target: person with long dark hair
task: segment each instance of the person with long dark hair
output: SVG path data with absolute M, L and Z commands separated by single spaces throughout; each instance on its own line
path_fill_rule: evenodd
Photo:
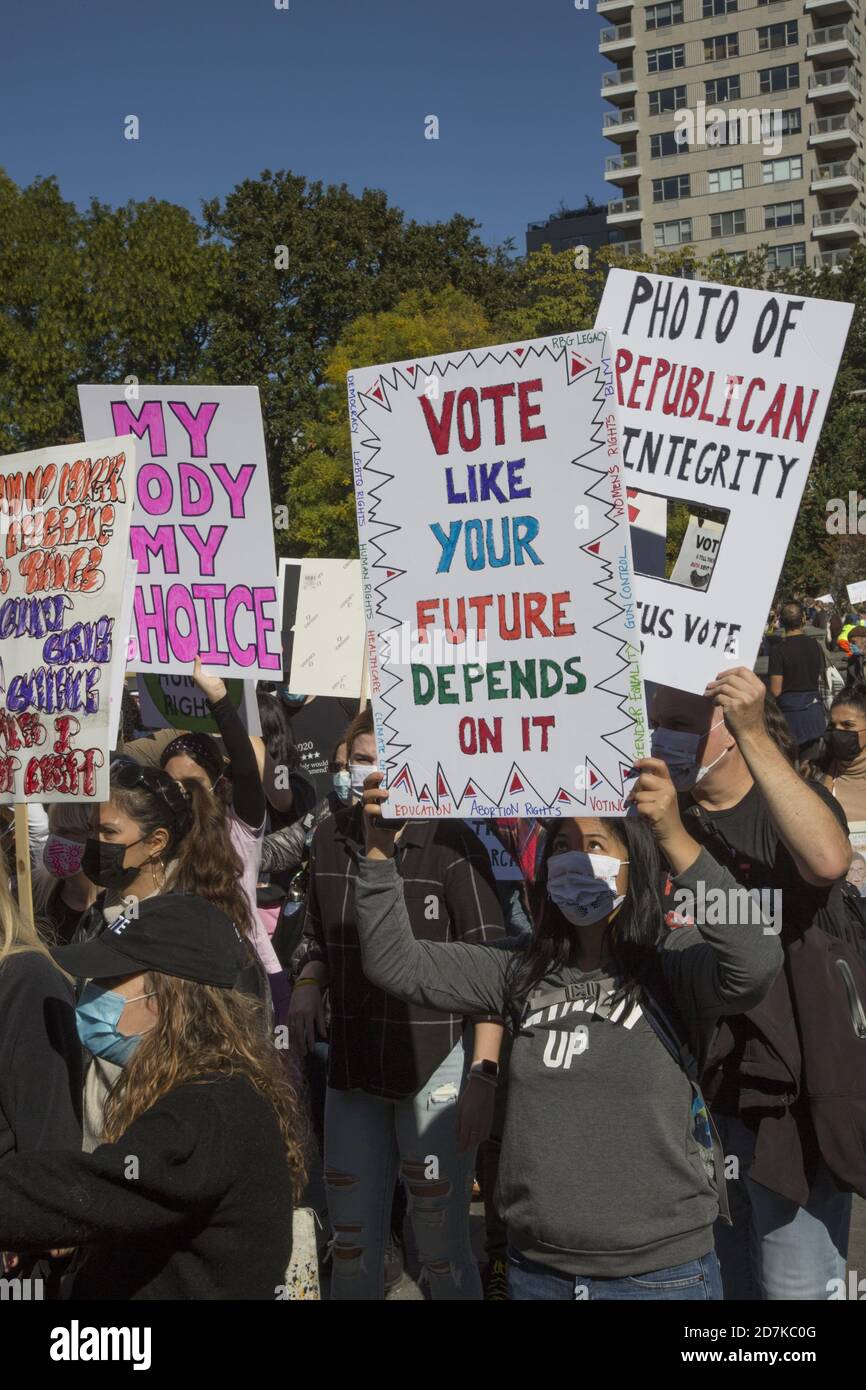
M 674 788 L 662 761 L 644 758 L 632 797 L 638 814 L 634 819 L 567 818 L 551 824 L 538 876 L 541 907 L 532 941 L 525 951 L 419 940 L 412 933 L 394 860 L 394 831 L 381 827 L 381 773 L 373 773 L 365 782 L 366 856 L 362 859 L 355 901 L 363 968 L 370 982 L 407 1002 L 433 1009 L 496 1012 L 511 1018 L 513 1029 L 509 1102 L 499 1173 L 500 1204 L 508 1232 L 510 1297 L 517 1300 L 654 1299 L 706 1300 L 722 1297 L 712 1231 L 719 1208 L 720 1154 L 710 1155 L 706 1116 L 687 1056 L 703 1057 L 719 1015 L 742 1012 L 764 995 L 780 966 L 781 954 L 776 937 L 732 921 L 665 932 L 660 898 L 661 850 L 681 891 L 733 887 L 734 879 L 683 829 Z
M 857 683 L 840 691 L 831 704 L 823 756 L 815 769 L 823 785 L 840 804 L 849 823 L 866 822 L 866 683 Z
M 74 1245 L 84 1254 L 70 1285 L 73 1299 L 280 1299 L 292 1244 L 292 1208 L 305 1182 L 305 1129 L 296 1091 L 264 1026 L 262 1002 L 232 987 L 247 958 L 246 947 L 231 919 L 205 899 L 171 893 L 144 899 L 135 914 L 119 918 L 103 935 L 82 944 L 56 948 L 55 959 L 65 972 L 91 980 L 77 1007 L 80 1040 L 102 1053 L 109 1044 L 125 1054 L 125 1064 L 106 1102 L 100 1145 L 91 1153 L 76 1152 L 72 1139 L 55 1153 L 20 1153 L 0 1168 L 0 1243 L 13 1250 Z

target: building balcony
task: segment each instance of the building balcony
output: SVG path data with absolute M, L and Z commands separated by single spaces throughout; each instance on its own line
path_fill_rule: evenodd
M 623 184 L 639 178 L 641 173 L 637 152 L 628 152 L 618 156 L 613 156 L 606 159 L 604 176 L 605 180 L 612 183 Z
M 634 137 L 638 132 L 639 127 L 637 113 L 634 108 L 624 108 L 620 110 L 605 113 L 603 120 L 603 135 L 610 140 L 619 141 Z
M 634 50 L 636 41 L 632 25 L 627 23 L 612 26 L 602 30 L 599 39 L 599 53 L 614 58 L 621 56 L 627 56 Z
M 806 35 L 806 58 L 820 60 L 835 59 L 841 61 L 855 58 L 859 52 L 859 38 L 853 26 L 848 24 L 839 24 L 828 27 L 817 29 Z
M 608 242 L 610 249 L 616 251 L 624 256 L 639 255 L 644 254 L 642 242 L 638 240 L 631 240 L 620 242 Z
M 841 263 L 849 257 L 851 253 L 851 248 L 840 248 L 833 250 L 820 252 L 814 257 L 813 264 L 815 269 L 835 269 L 839 267 Z
M 601 17 L 608 18 L 614 23 L 627 22 L 631 19 L 634 7 L 634 0 L 598 0 L 597 7 L 597 12 Z
M 810 191 L 815 194 L 848 191 L 856 193 L 863 190 L 863 166 L 859 161 L 849 160 L 817 165 L 812 170 L 810 180 Z
M 609 202 L 607 206 L 607 219 L 608 225 L 620 225 L 631 222 L 637 222 L 641 221 L 640 199 L 637 195 L 623 199 Z
M 603 75 L 601 95 L 604 99 L 616 103 L 627 103 L 632 107 L 638 90 L 635 71 L 630 68 L 622 68 L 607 72 Z
M 805 13 L 813 14 L 820 18 L 823 14 L 831 12 L 837 13 L 842 9 L 853 15 L 858 13 L 858 0 L 805 0 Z
M 827 209 L 813 215 L 812 237 L 823 239 L 841 239 L 860 236 L 864 225 L 864 217 L 853 207 Z
M 811 148 L 858 147 L 861 141 L 861 123 L 851 111 L 817 118 L 810 122 L 808 143 Z
M 807 100 L 818 101 L 842 98 L 846 97 L 855 101 L 859 99 L 860 89 L 860 78 L 853 67 L 839 67 L 815 73 L 809 76 Z

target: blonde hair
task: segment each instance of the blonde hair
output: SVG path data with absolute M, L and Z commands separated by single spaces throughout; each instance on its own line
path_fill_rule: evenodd
M 51 960 L 50 953 L 38 934 L 36 927 L 25 920 L 11 892 L 9 874 L 5 854 L 0 849 L 0 968 L 10 956 L 28 951 L 35 951 Z

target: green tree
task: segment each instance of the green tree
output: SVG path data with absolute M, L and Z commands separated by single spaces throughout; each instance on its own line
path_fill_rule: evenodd
M 508 272 L 506 248 L 491 252 L 481 241 L 471 220 L 458 214 L 447 222 L 425 225 L 406 221 L 401 210 L 389 204 L 384 192 L 367 189 L 357 197 L 345 186 L 326 186 L 291 173 L 264 171 L 258 179 L 244 181 L 225 198 L 204 204 L 207 231 L 224 242 L 227 250 L 219 308 L 214 318 L 208 358 L 212 371 L 225 383 L 256 383 L 261 389 L 274 493 L 307 450 L 310 425 L 328 405 L 320 399 L 329 353 L 355 318 L 388 310 L 412 287 L 434 292 L 450 284 L 483 301 L 500 295 Z
M 202 353 L 219 284 L 219 263 L 225 254 L 223 247 L 208 245 L 200 228 L 188 211 L 163 202 L 132 203 L 114 210 L 94 202 L 84 213 L 62 198 L 54 179 L 39 180 L 21 190 L 0 170 L 0 436 L 0 452 L 14 452 L 81 438 L 76 386 L 81 383 L 120 380 L 129 375 L 144 381 L 197 380 L 202 369 Z

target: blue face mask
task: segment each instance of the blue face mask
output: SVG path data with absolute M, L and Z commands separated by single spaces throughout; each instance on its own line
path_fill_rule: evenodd
M 116 992 L 105 989 L 93 982 L 89 982 L 85 987 L 76 1006 L 76 1023 L 79 1039 L 91 1054 L 121 1066 L 126 1065 L 144 1034 L 124 1035 L 118 1031 L 117 1025 L 127 1003 L 153 996 L 154 991 L 128 999 Z

